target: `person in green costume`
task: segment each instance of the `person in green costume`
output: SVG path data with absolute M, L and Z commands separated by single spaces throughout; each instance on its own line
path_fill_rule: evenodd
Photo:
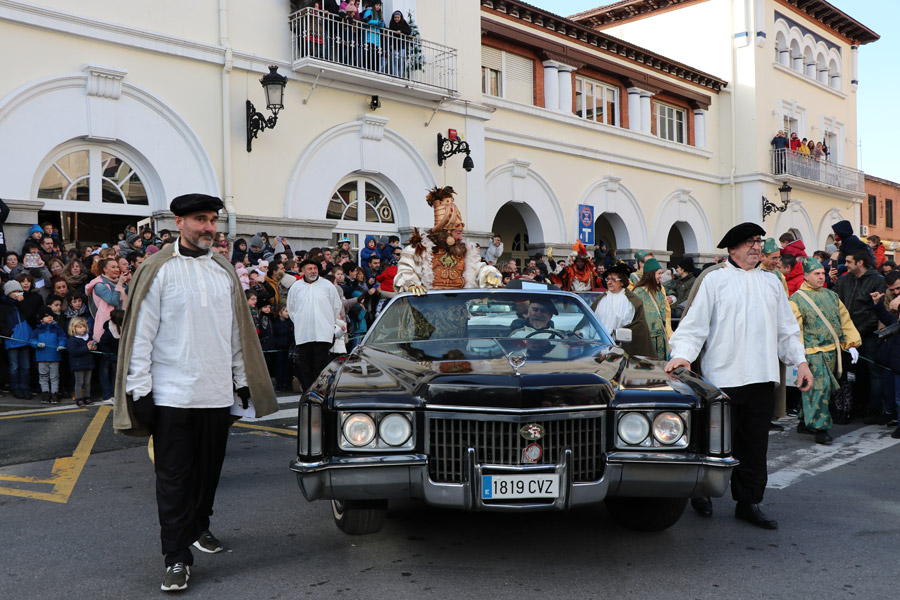
M 661 264 L 654 258 L 649 258 L 643 264 L 643 274 L 635 286 L 633 292 L 643 302 L 646 319 L 649 328 L 652 346 L 654 347 L 656 359 L 667 360 L 669 351 L 668 346 L 668 338 L 672 335 L 670 306 L 667 301 L 665 291 L 660 282 L 662 274 Z
M 855 348 L 861 345 L 861 338 L 847 310 L 836 293 L 825 288 L 825 271 L 823 266 L 816 258 L 803 258 L 804 282 L 790 299 L 790 305 L 801 329 L 808 363 L 813 374 L 813 385 L 811 389 L 802 392 L 802 418 L 806 428 L 815 434 L 816 443 L 828 445 L 833 442 L 829 432 L 833 424 L 828 405 L 830 396 L 840 388 L 834 372 L 840 377 L 838 345 L 857 357 Z

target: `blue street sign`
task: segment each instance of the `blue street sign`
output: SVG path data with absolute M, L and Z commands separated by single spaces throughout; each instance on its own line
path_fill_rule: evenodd
M 593 207 L 589 205 L 578 205 L 578 236 L 580 241 L 585 245 L 594 244 L 594 224 Z

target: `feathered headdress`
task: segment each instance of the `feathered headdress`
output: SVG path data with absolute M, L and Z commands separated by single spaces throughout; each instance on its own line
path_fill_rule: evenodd
M 464 223 L 460 211 L 455 205 L 453 197 L 456 193 L 451 186 L 435 187 L 430 190 L 425 199 L 434 211 L 434 223 L 433 232 L 448 231 L 456 229 L 464 229 Z M 453 245 L 450 241 L 453 237 L 448 237 L 448 244 Z

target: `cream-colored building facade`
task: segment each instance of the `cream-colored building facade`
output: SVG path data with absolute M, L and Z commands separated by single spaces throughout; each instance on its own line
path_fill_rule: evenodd
M 345 233 L 358 245 L 366 234 L 402 236 L 433 223 L 424 192 L 434 185 L 453 185 L 471 236 L 485 243 L 493 230 L 503 234 L 507 252 L 519 257 L 550 247 L 564 253 L 583 230 L 579 205 L 593 209 L 592 233 L 628 258 L 636 248 L 653 249 L 662 260 L 686 254 L 708 261 L 722 233 L 737 221 L 762 219 L 762 195 L 774 200 L 784 179 L 795 189 L 788 210 L 764 221 L 772 235 L 795 228 L 810 247 L 824 245 L 830 223 L 842 217 L 857 221 L 855 206 L 865 194 L 852 188 L 852 174 L 821 176 L 809 169 L 775 175 L 768 142 L 786 118 L 809 137 L 836 135 L 831 154 L 843 165 L 856 165 L 854 51 L 842 36 L 776 0 L 708 0 L 606 29 L 560 17 L 521 3 L 484 0 L 386 0 L 385 20 L 394 9 L 414 17 L 420 38 L 380 37 L 375 51 L 365 26 L 343 26 L 285 0 L 121 3 L 0 0 L 0 51 L 6 57 L 0 87 L 0 196 L 13 209 L 6 226 L 9 247 L 18 250 L 29 226 L 43 219 L 58 221 L 70 238 L 96 242 L 129 222 L 152 218 L 160 228 L 173 225 L 167 203 L 180 193 L 203 192 L 223 197 L 229 212 L 221 228 L 237 238 L 261 231 L 288 237 L 295 249 L 329 244 Z M 268 117 L 261 79 L 271 64 L 289 78 L 275 128 L 261 130 L 248 151 L 246 101 Z M 775 49 L 795 42 L 808 49 L 807 35 L 828 49 L 826 67 L 841 72 L 822 83 L 783 64 Z M 465 172 L 460 154 L 438 163 L 436 138 L 455 130 L 468 144 L 474 168 Z M 751 21 L 747 43 L 714 27 L 742 1 Z M 679 40 L 708 41 L 706 50 L 647 32 L 666 19 L 678 19 Z

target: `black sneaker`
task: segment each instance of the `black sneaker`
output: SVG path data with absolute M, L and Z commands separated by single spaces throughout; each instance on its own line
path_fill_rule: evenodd
M 894 439 L 900 439 L 900 427 L 899 425 L 895 431 L 891 433 L 891 437 Z
M 200 536 L 198 540 L 193 543 L 193 546 L 202 551 L 208 553 L 219 553 L 223 548 L 219 541 L 209 530 L 205 530 Z
M 53 404 L 60 404 L 60 397 L 59 393 L 54 393 L 50 395 L 50 403 Z
M 178 562 L 171 566 L 167 567 L 165 577 L 160 589 L 163 591 L 178 591 L 185 590 L 190 576 L 190 566 L 186 565 L 182 562 Z
M 51 402 L 51 394 L 45 391 L 42 395 L 41 403 L 48 404 L 52 403 Z

